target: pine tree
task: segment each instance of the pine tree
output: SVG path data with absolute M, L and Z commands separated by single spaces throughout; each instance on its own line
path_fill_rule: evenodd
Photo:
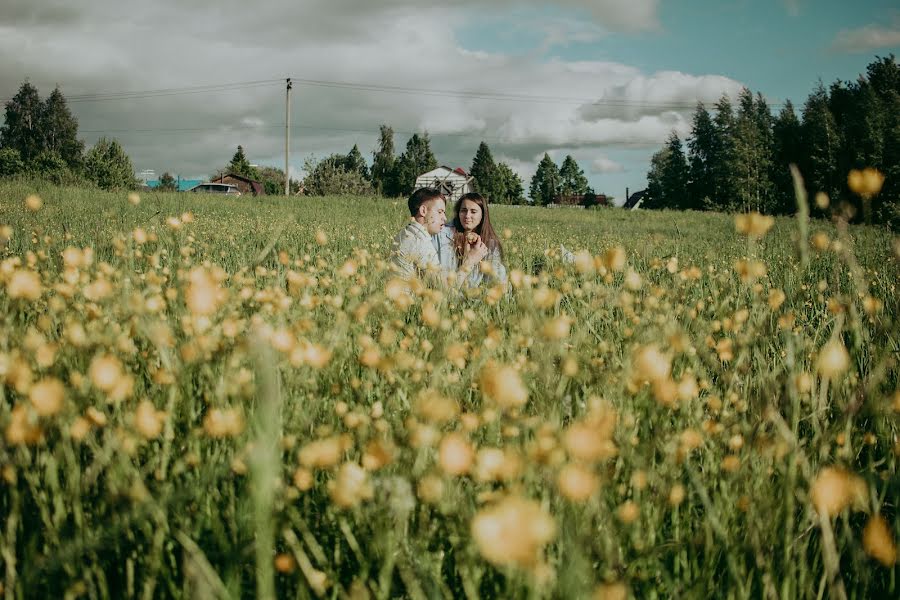
M 83 159 L 84 143 L 77 139 L 78 127 L 77 121 L 68 108 L 66 100 L 58 86 L 47 98 L 42 106 L 41 127 L 43 134 L 43 148 L 60 156 L 70 169 L 76 170 L 80 168 Z
M 482 140 L 477 150 L 470 171 L 470 175 L 474 177 L 477 190 L 492 203 L 501 203 L 506 194 L 495 163 L 488 145 Z
M 557 166 L 546 152 L 543 158 L 538 165 L 536 172 L 532 178 L 529 191 L 533 204 L 545 206 L 553 202 L 555 198 L 559 195 L 561 182 L 559 170 Z
M 664 176 L 664 172 L 671 151 L 667 145 L 651 156 L 650 167 L 647 176 L 648 183 L 645 196 L 640 207 L 647 209 L 656 209 L 667 208 L 667 200 L 663 182 Z
M 370 176 L 368 167 L 356 144 L 355 144 L 345 159 L 344 165 L 347 170 L 359 173 L 366 181 L 370 180 Z
M 773 123 L 773 158 L 771 164 L 771 178 L 774 189 L 774 195 L 773 212 L 781 214 L 792 214 L 796 209 L 796 202 L 793 184 L 789 169 L 789 164 L 798 164 L 802 156 L 801 135 L 801 125 L 794 110 L 793 104 L 788 100 Z
M 399 195 L 395 188 L 395 184 L 392 177 L 395 161 L 394 152 L 393 131 L 391 127 L 383 124 L 380 128 L 380 135 L 377 149 L 373 155 L 373 162 L 371 172 L 371 180 L 376 193 L 390 197 Z
M 228 166 L 228 170 L 232 173 L 256 180 L 260 177 L 259 176 L 255 168 L 252 167 L 245 155 L 243 147 L 239 145 Z
M 583 171 L 575 160 L 571 155 L 567 155 L 564 160 L 560 168 L 560 194 L 564 196 L 578 195 L 582 195 L 586 193 L 589 186 Z
M 681 140 L 674 131 L 670 136 L 667 145 L 668 151 L 662 174 L 663 195 L 666 208 L 685 209 L 688 205 L 688 183 L 689 171 Z
M 37 89 L 26 80 L 12 99 L 6 103 L 5 112 L 5 122 L 0 131 L 0 148 L 11 148 L 17 150 L 22 161 L 27 165 L 44 151 L 44 138 L 42 126 L 43 107 Z
M 117 140 L 108 140 L 104 137 L 99 140 L 96 145 L 87 152 L 84 165 L 85 175 L 101 189 L 113 190 L 135 189 L 137 181 L 134 176 L 132 162 Z
M 710 168 L 714 183 L 713 209 L 723 211 L 732 211 L 736 205 L 736 190 L 734 168 L 734 137 L 735 121 L 734 114 L 730 100 L 726 94 L 715 105 L 716 115 L 714 119 L 715 131 L 715 141 Z
M 716 184 L 713 169 L 716 160 L 715 151 L 717 140 L 715 127 L 711 115 L 702 103 L 698 103 L 694 114 L 691 135 L 688 141 L 690 178 L 688 207 L 695 209 L 702 209 L 712 204 L 716 193 Z
M 739 110 L 734 129 L 734 149 L 732 167 L 732 179 L 735 183 L 736 201 L 730 208 L 746 212 L 752 210 L 770 213 L 771 185 L 769 179 L 771 156 L 771 128 L 768 107 L 760 95 L 755 101 L 753 94 L 748 88 L 744 88 L 739 95 Z
M 828 95 L 821 81 L 808 98 L 803 109 L 802 130 L 802 142 L 805 153 L 801 166 L 807 189 L 811 196 L 823 191 L 832 199 L 837 199 L 841 184 L 837 166 L 837 158 L 840 142 L 835 120 L 828 106 Z
M 395 164 L 394 174 L 398 195 L 407 196 L 413 192 L 416 178 L 421 174 L 434 169 L 439 165 L 430 147 L 430 139 L 426 131 L 422 136 L 414 134 L 407 143 L 405 152 L 399 158 Z
M 522 178 L 509 167 L 506 163 L 501 162 L 496 164 L 497 172 L 497 179 L 499 183 L 498 187 L 502 188 L 504 194 L 495 202 L 505 204 L 525 204 L 524 189 L 524 184 Z

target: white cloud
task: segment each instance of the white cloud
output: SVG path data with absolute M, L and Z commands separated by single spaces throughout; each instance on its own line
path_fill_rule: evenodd
M 656 149 L 673 129 L 686 134 L 694 101 L 714 102 L 723 92 L 736 92 L 741 84 L 725 77 L 674 72 L 647 73 L 631 65 L 607 61 L 574 61 L 461 49 L 454 33 L 478 17 L 474 0 L 451 4 L 437 1 L 388 0 L 379 3 L 344 0 L 317 0 L 248 9 L 236 0 L 190 2 L 186 8 L 172 0 L 125 8 L 112 0 L 93 0 L 73 10 L 67 2 L 47 0 L 39 10 L 31 0 L 10 0 L 0 7 L 0 33 L 0 96 L 10 96 L 27 76 L 45 95 L 57 83 L 61 84 L 89 145 L 104 132 L 122 140 L 136 167 L 190 174 L 209 173 L 227 162 L 240 143 L 253 163 L 283 165 L 284 76 L 468 93 L 464 96 L 439 93 L 405 93 L 317 86 L 297 81 L 292 94 L 292 168 L 300 168 L 304 157 L 346 151 L 356 143 L 370 157 L 382 122 L 395 127 L 397 152 L 403 151 L 407 132 L 429 130 L 439 161 L 467 167 L 481 139 L 527 181 L 543 152 L 578 151 L 578 159 L 589 165 L 603 146 Z M 561 4 L 593 18 L 580 29 L 563 18 L 557 43 L 563 43 L 567 30 L 590 40 L 604 31 L 652 29 L 657 26 L 657 0 L 565 1 Z M 75 102 L 78 94 L 171 88 L 272 79 L 272 84 L 202 93 L 100 102 Z M 522 4 L 511 0 L 492 0 L 489 5 L 497 11 Z M 485 91 L 512 95 L 506 99 L 481 97 Z
M 864 53 L 879 49 L 900 47 L 900 27 L 887 28 L 877 25 L 870 25 L 859 28 L 839 31 L 832 42 L 832 49 L 843 52 L 854 53 Z
M 591 164 L 591 173 L 595 174 L 614 173 L 623 172 L 625 169 L 623 165 L 605 156 L 601 156 L 594 159 Z

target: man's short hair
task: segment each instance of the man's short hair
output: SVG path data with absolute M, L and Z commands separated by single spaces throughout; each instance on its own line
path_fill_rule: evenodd
M 408 200 L 408 206 L 411 216 L 415 217 L 418 213 L 421 206 L 425 203 L 436 198 L 444 199 L 442 193 L 438 190 L 434 188 L 423 187 L 415 190 Z

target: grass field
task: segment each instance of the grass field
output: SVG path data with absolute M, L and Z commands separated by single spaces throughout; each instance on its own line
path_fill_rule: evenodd
M 5 598 L 492 598 L 888 598 L 900 594 L 896 561 L 900 395 L 898 382 L 900 246 L 885 230 L 784 219 L 740 223 L 725 214 L 493 207 L 492 218 L 502 236 L 513 289 L 484 289 L 462 296 L 420 287 L 410 298 L 392 280 L 385 261 L 391 237 L 405 222 L 405 202 L 361 198 L 238 199 L 175 194 L 128 195 L 0 183 L 0 534 L 1 587 Z M 559 260 L 559 243 L 577 253 L 574 265 Z

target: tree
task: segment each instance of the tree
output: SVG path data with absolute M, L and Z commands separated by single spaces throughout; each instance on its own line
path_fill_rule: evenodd
M 393 177 L 395 165 L 393 134 L 392 127 L 382 124 L 380 128 L 380 135 L 377 149 L 373 154 L 373 162 L 371 170 L 371 180 L 375 192 L 382 195 L 391 197 L 399 195 L 396 189 L 396 183 Z
M 694 113 L 691 134 L 687 142 L 689 150 L 688 157 L 690 176 L 688 206 L 693 209 L 701 209 L 713 203 L 716 193 L 716 185 L 713 170 L 716 158 L 715 149 L 717 142 L 717 133 L 711 115 L 702 103 L 698 103 Z
M 307 174 L 303 181 L 304 188 L 308 194 L 316 196 L 337 195 L 354 195 L 359 196 L 370 195 L 372 191 L 371 183 L 358 171 L 348 169 L 346 165 L 346 155 L 334 154 L 320 161 L 310 158 L 305 161 L 304 168 Z
M 771 212 L 771 184 L 769 178 L 772 148 L 771 139 L 771 116 L 767 105 L 760 94 L 755 100 L 753 93 L 747 88 L 743 88 L 739 95 L 739 112 L 734 126 L 733 145 L 732 177 L 735 187 L 736 197 L 730 208 L 747 212 L 752 209 L 762 212 Z
M 587 192 L 589 185 L 583 171 L 575 160 L 571 155 L 567 155 L 562 164 L 560 170 L 560 194 L 565 196 L 576 195 L 582 195 Z
M 833 199 L 837 199 L 841 183 L 837 167 L 837 157 L 840 141 L 835 120 L 828 106 L 828 95 L 821 81 L 808 98 L 803 108 L 802 143 L 806 154 L 801 166 L 808 192 L 812 195 L 822 191 Z
M 781 214 L 792 214 L 796 209 L 795 197 L 792 179 L 789 169 L 789 164 L 798 164 L 802 156 L 801 135 L 801 125 L 794 110 L 793 104 L 788 100 L 773 123 L 773 158 L 771 164 L 771 179 L 773 183 L 775 200 L 773 204 L 773 212 Z
M 57 153 L 71 170 L 79 170 L 83 159 L 84 145 L 83 141 L 77 139 L 78 127 L 77 121 L 67 106 L 66 99 L 58 86 L 47 98 L 42 106 L 41 121 L 41 129 L 43 136 L 43 150 Z
M 470 175 L 474 177 L 477 190 L 492 203 L 502 203 L 506 195 L 503 186 L 504 182 L 500 179 L 498 170 L 488 146 L 483 140 L 477 150 L 470 171 Z
M 548 153 L 544 154 L 531 181 L 529 192 L 532 202 L 536 205 L 541 205 L 545 206 L 553 202 L 553 201 L 559 193 L 561 182 L 559 169 Z
M 4 148 L 0 150 L 0 178 L 5 178 L 14 177 L 20 174 L 25 170 L 25 166 L 21 159 L 19 152 L 13 148 Z
M 496 165 L 497 174 L 496 179 L 498 183 L 498 188 L 502 189 L 502 195 L 494 202 L 502 204 L 525 204 L 524 189 L 524 184 L 522 178 L 509 167 L 506 163 L 501 162 Z
M 665 147 L 651 158 L 651 167 L 648 173 L 648 181 L 647 196 L 641 207 L 652 209 L 682 209 L 687 207 L 688 167 L 680 138 L 676 133 L 672 132 Z
M 344 163 L 347 170 L 359 173 L 365 180 L 369 181 L 370 179 L 369 169 L 365 161 L 356 144 L 353 147 L 346 157 Z
M 178 187 L 177 181 L 175 177 L 169 172 L 165 172 L 159 177 L 158 185 L 156 189 L 163 192 L 172 192 L 177 191 Z
M 416 178 L 423 173 L 434 169 L 439 165 L 430 147 L 430 139 L 426 131 L 422 136 L 414 134 L 408 142 L 405 151 L 396 162 L 394 172 L 397 195 L 406 196 L 413 192 Z
M 283 170 L 275 167 L 267 166 L 257 168 L 259 180 L 263 185 L 265 194 L 270 195 L 284 195 L 284 184 L 285 176 Z M 300 182 L 292 177 L 289 182 L 289 190 L 291 194 L 296 194 L 300 188 Z
M 37 89 L 26 80 L 12 99 L 6 103 L 5 122 L 0 131 L 0 148 L 11 148 L 18 151 L 21 159 L 26 165 L 38 156 L 44 149 L 44 139 L 42 128 L 43 107 Z
M 728 95 L 723 95 L 715 105 L 716 115 L 713 121 L 715 133 L 712 158 L 710 168 L 714 183 L 714 191 L 711 208 L 725 211 L 732 210 L 736 203 L 736 188 L 734 180 L 734 139 L 735 119 L 733 109 Z
M 259 175 L 255 168 L 251 166 L 245 155 L 244 150 L 241 145 L 239 145 L 228 166 L 228 170 L 235 174 L 250 178 L 258 181 Z
M 85 175 L 101 189 L 111 190 L 134 189 L 137 184 L 131 160 L 116 139 L 108 140 L 104 136 L 86 154 L 84 165 Z

